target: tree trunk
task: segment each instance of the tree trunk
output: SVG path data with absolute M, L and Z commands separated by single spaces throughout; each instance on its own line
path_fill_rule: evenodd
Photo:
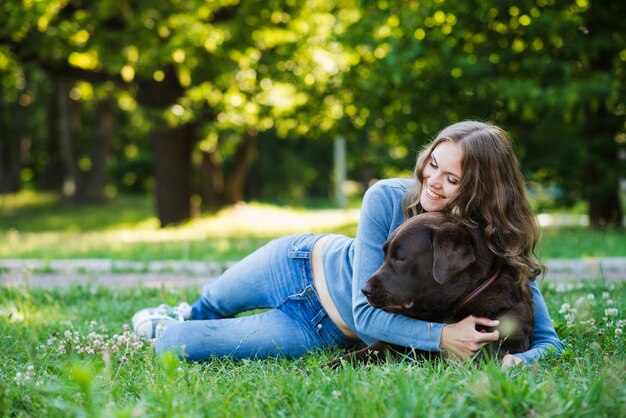
M 246 133 L 239 145 L 235 154 L 234 162 L 226 178 L 225 189 L 224 191 L 226 204 L 233 204 L 243 200 L 243 192 L 248 173 L 251 166 L 257 156 L 257 148 L 256 150 L 257 137 L 257 133 Z
M 191 182 L 192 172 L 191 155 L 196 133 L 194 125 L 186 125 L 172 130 L 162 119 L 161 112 L 176 102 L 183 94 L 184 90 L 178 81 L 176 70 L 171 66 L 165 68 L 165 77 L 160 83 L 150 79 L 139 80 L 136 98 L 138 102 L 154 115 L 153 129 L 153 144 L 155 155 L 156 210 L 162 227 L 179 223 L 190 218 L 191 214 Z
M 64 178 L 63 191 L 66 196 L 73 196 L 76 190 L 77 172 L 77 167 L 75 161 L 72 137 L 72 127 L 70 111 L 69 94 L 69 84 L 68 80 L 58 76 L 57 81 L 57 98 L 59 111 L 58 116 L 59 136 L 58 134 L 59 146 L 64 172 Z
M 618 189 L 614 192 L 609 193 L 590 200 L 589 205 L 589 215 L 590 225 L 596 228 L 611 226 L 618 227 L 622 226 L 622 210 L 619 196 Z
M 28 151 L 30 147 L 30 142 L 28 125 L 29 121 L 29 110 L 27 106 L 19 103 L 19 99 L 15 106 L 15 128 L 16 140 L 11 148 L 7 177 L 8 191 L 13 192 L 19 191 L 21 187 L 21 172 L 23 165 L 24 156 Z
M 233 161 L 225 175 L 224 171 L 224 167 L 222 163 L 215 152 L 203 152 L 202 171 L 202 193 L 203 207 L 208 209 L 215 210 L 231 204 L 235 204 L 243 199 L 243 193 L 250 169 L 257 156 L 257 137 L 256 133 L 245 133 L 233 157 Z
M 92 144 L 92 148 L 90 153 L 91 167 L 87 172 L 82 173 L 81 177 L 80 186 L 77 190 L 77 198 L 82 201 L 97 202 L 105 199 L 104 192 L 106 181 L 107 159 L 110 153 L 113 134 L 114 106 L 111 99 L 105 99 L 98 102 L 98 128 Z
M 189 124 L 175 130 L 167 129 L 155 129 L 154 139 L 155 161 L 156 199 L 157 213 L 161 227 L 177 224 L 190 218 L 191 214 L 191 153 L 194 140 L 195 127 Z
M 215 210 L 225 206 L 224 195 L 224 185 L 223 166 L 216 152 L 202 151 L 201 183 L 202 208 Z
M 58 98 L 59 94 L 57 91 L 62 87 L 57 83 L 55 87 L 55 93 L 49 99 L 47 105 L 48 111 L 46 116 L 47 120 L 46 154 L 47 158 L 39 184 L 41 189 L 45 191 L 53 191 L 57 192 L 62 191 L 64 182 L 64 166 L 60 148 L 60 133 L 61 129 L 60 124 L 60 102 Z
M 613 139 L 621 124 L 619 118 L 612 114 L 605 105 L 601 105 L 597 110 L 589 110 L 587 114 L 584 132 L 589 140 L 587 169 L 585 170 L 587 186 L 587 198 L 589 205 L 588 213 L 590 225 L 596 228 L 610 226 L 621 227 L 623 214 L 620 198 L 620 177 L 624 172 L 619 168 L 624 166 L 619 157 L 617 143 Z
M 623 210 L 621 206 L 619 185 L 620 177 L 624 175 L 624 163 L 620 160 L 618 145 L 614 139 L 616 134 L 623 130 L 623 117 L 608 107 L 609 97 L 602 97 L 598 106 L 589 105 L 585 113 L 584 132 L 590 141 L 586 180 L 591 184 L 588 193 L 590 226 L 597 227 L 613 226 L 622 227 Z M 585 14 L 585 25 L 592 37 L 597 40 L 606 39 L 621 31 L 623 26 L 623 20 L 618 17 L 623 9 L 623 3 L 617 2 L 609 4 L 604 2 L 591 2 L 589 8 Z M 615 77 L 613 64 L 619 55 L 622 47 L 618 41 L 597 43 L 598 47 L 593 52 L 589 64 L 591 70 L 595 73 L 599 72 Z
M 0 99 L 0 193 L 6 193 L 5 180 L 5 168 L 7 164 L 5 160 L 5 149 L 8 147 L 6 123 L 4 113 L 4 103 Z M 3 97 L 3 88 L 0 82 L 0 97 Z
M 14 104 L 15 110 L 10 114 L 14 115 L 12 129 L 9 128 L 9 124 L 5 117 L 4 106 L 0 106 L 0 193 L 7 193 L 19 191 L 21 186 L 21 174 L 23 159 L 23 154 L 26 150 L 29 142 L 28 131 L 28 106 L 20 104 L 19 100 Z

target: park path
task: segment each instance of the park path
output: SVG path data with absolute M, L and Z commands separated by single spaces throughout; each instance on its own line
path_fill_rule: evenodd
M 200 287 L 210 279 L 217 276 L 232 263 L 223 264 L 206 262 L 175 261 L 133 262 L 117 260 L 96 260 L 92 259 L 76 260 L 59 260 L 47 261 L 31 259 L 15 260 L 0 260 L 0 286 L 11 286 L 24 285 L 47 288 L 62 288 L 74 285 L 87 285 L 113 287 L 129 287 L 140 286 L 149 288 Z M 546 260 L 548 271 L 544 279 L 550 282 L 557 282 L 602 279 L 608 281 L 626 281 L 626 257 L 612 257 L 610 258 L 559 259 Z

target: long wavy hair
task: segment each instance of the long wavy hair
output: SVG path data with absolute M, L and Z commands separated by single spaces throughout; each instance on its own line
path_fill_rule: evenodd
M 533 213 L 526 195 L 524 180 L 508 134 L 500 128 L 492 124 L 475 121 L 463 121 L 452 125 L 444 129 L 419 153 L 414 173 L 417 183 L 416 187 L 408 192 L 403 205 L 405 218 L 424 212 L 419 201 L 423 185 L 423 171 L 434 149 L 443 141 L 451 141 L 459 145 L 462 151 L 462 176 L 458 193 L 448 204 L 447 210 L 470 225 L 483 229 L 488 248 L 497 256 L 503 259 L 513 270 L 519 285 L 525 284 L 539 275 L 544 273 L 545 269 L 535 251 L 540 235 L 540 229 L 536 218 Z M 527 286 L 520 287 L 529 298 L 530 292 Z

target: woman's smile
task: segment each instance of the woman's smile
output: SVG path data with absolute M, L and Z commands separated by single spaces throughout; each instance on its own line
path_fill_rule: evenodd
M 444 199 L 445 199 L 445 196 L 442 196 L 436 193 L 427 185 L 426 184 L 425 192 L 428 198 L 435 200 Z

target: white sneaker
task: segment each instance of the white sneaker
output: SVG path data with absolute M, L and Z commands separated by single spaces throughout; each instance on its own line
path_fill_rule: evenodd
M 134 314 L 131 320 L 134 332 L 139 336 L 150 339 L 158 338 L 167 327 L 175 323 L 184 321 L 190 319 L 191 309 L 190 304 L 183 302 L 174 307 L 163 304 L 155 308 L 146 308 L 139 311 Z

